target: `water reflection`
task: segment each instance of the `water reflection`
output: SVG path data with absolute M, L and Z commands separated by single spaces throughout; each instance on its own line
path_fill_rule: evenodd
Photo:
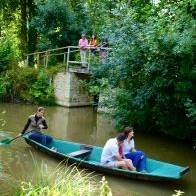
M 68 139 L 73 141 L 89 143 L 93 142 L 93 138 L 94 130 L 96 133 L 96 120 L 97 116 L 95 112 L 93 112 L 92 108 L 82 108 L 84 109 L 70 108 L 56 107 L 55 109 L 51 108 L 47 109 L 48 112 L 47 117 L 49 123 L 50 131 L 51 135 L 55 135 L 55 137 L 57 137 L 61 139 Z
M 88 107 L 82 108 L 70 108 L 57 107 L 53 108 L 47 108 L 47 119 L 49 126 L 49 133 L 54 136 L 61 139 L 66 139 L 77 142 L 90 144 L 95 145 L 99 145 L 103 146 L 105 142 L 109 137 L 114 136 L 115 136 L 116 132 L 114 128 L 111 125 L 111 123 L 109 119 L 108 119 L 103 115 L 97 115 L 97 114 L 93 109 Z

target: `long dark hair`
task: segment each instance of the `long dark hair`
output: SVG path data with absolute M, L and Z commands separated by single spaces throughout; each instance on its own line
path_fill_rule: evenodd
M 92 39 L 97 40 L 96 37 L 95 33 L 94 35 L 93 33 L 91 37 L 90 40 L 90 41 L 94 40 Z M 93 39 L 92 37 L 93 35 L 94 37 Z
M 126 138 L 127 138 L 130 132 L 134 131 L 133 127 L 125 127 L 123 131 L 124 134 Z

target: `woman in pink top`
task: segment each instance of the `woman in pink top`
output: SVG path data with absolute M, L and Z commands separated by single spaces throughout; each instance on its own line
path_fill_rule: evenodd
M 81 39 L 79 40 L 79 44 L 78 44 L 80 48 L 80 52 L 81 58 L 82 67 L 86 67 L 87 64 L 86 59 L 86 55 L 88 43 L 88 39 L 87 41 L 86 37 L 84 33 L 81 35 Z

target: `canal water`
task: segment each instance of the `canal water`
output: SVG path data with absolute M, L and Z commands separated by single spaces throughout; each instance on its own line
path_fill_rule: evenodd
M 189 165 L 191 169 L 190 173 L 180 180 L 176 182 L 152 182 L 146 181 L 125 179 L 111 176 L 105 176 L 112 190 L 113 195 L 118 196 L 130 195 L 131 196 L 171 196 L 174 192 L 174 190 L 180 190 L 186 193 L 182 194 L 192 196 L 196 195 L 196 151 L 188 144 L 165 137 L 157 135 L 146 134 L 142 134 L 137 131 L 136 130 L 135 135 L 136 148 L 145 151 L 148 156 L 152 158 L 184 166 Z M 49 128 L 46 133 L 60 139 L 70 140 L 76 142 L 100 146 L 103 146 L 108 138 L 115 137 L 116 131 L 111 121 L 104 114 L 98 114 L 91 108 L 67 108 L 55 106 L 56 107 L 47 107 L 45 115 Z M 56 167 L 59 161 L 40 152 L 27 145 L 22 139 L 17 139 L 8 147 L 0 146 L 0 195 L 7 195 L 10 187 L 15 185 L 5 178 L 23 178 L 34 175 L 37 172 L 33 169 L 33 165 L 42 162 L 49 167 Z M 10 136 L 14 137 L 21 131 L 29 115 L 34 113 L 37 106 L 16 104 L 0 104 L 0 140 Z M 95 173 L 97 175 L 96 180 L 100 181 L 102 176 L 101 174 Z M 1 127 L 5 122 L 5 126 Z

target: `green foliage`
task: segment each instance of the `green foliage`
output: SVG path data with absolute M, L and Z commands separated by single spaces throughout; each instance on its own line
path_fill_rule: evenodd
M 10 41 L 5 38 L 0 38 L 0 46 L 1 44 L 0 51 L 0 73 L 9 69 L 12 61 L 13 59 L 13 50 L 12 52 Z
M 100 192 L 100 196 L 112 196 L 111 188 L 108 186 L 108 182 L 106 181 L 104 176 L 103 175 L 101 182 Z
M 33 101 L 30 94 L 30 86 L 34 83 L 36 82 L 38 73 L 38 70 L 37 70 L 33 68 L 29 68 L 17 67 L 18 68 L 13 69 L 8 72 L 7 73 L 9 77 L 9 80 L 11 84 L 11 88 L 10 88 L 12 96 L 17 100 L 22 100 L 26 102 L 30 102 L 32 103 Z
M 43 2 L 38 4 L 37 12 L 37 16 L 32 19 L 31 26 L 32 26 L 36 29 L 39 35 L 38 49 L 41 50 L 63 46 L 72 45 L 76 45 L 80 36 L 82 29 L 87 27 L 86 21 L 84 16 L 82 16 L 82 22 L 78 24 L 78 19 L 76 15 L 76 12 L 74 13 L 69 1 L 65 0 L 51 0 L 47 1 L 43 1 Z
M 34 172 L 30 175 L 26 174 L 25 176 L 21 176 L 21 178 L 16 178 L 14 174 L 10 175 L 6 175 L 3 166 L 0 165 L 1 177 L 1 181 L 9 185 L 9 189 L 2 189 L 1 192 L 2 195 L 33 196 L 82 196 L 111 196 L 112 194 L 110 187 L 109 187 L 107 182 L 104 177 L 101 182 L 97 182 L 96 176 L 93 175 L 85 170 L 79 170 L 77 166 L 72 165 L 70 166 L 66 164 L 58 164 L 54 169 L 54 164 L 51 168 L 49 164 L 39 163 L 35 160 L 33 153 L 32 155 L 32 166 Z M 25 171 L 24 164 L 20 166 Z
M 26 67 L 18 67 L 14 69 L 7 71 L 5 75 L 0 75 L 0 96 L 3 97 L 11 97 L 10 99 L 19 101 L 23 101 L 33 103 L 45 105 L 53 105 L 55 102 L 53 88 L 51 85 L 51 81 L 50 78 L 52 78 L 53 74 L 57 72 L 57 68 L 59 68 L 59 66 L 58 66 L 54 68 L 56 69 L 50 69 L 46 72 L 45 70 L 39 70 L 34 68 Z
M 82 85 L 88 90 L 91 95 L 97 95 L 102 92 L 104 92 L 107 88 L 108 90 L 108 80 L 104 78 L 101 79 L 95 78 L 92 77 L 91 80 L 86 82 L 87 81 L 81 81 Z
M 0 76 L 0 98 L 2 98 L 7 94 L 9 94 L 9 90 L 11 86 L 11 83 L 7 74 L 5 76 L 1 75 Z
M 193 145 L 196 146 L 195 143 L 196 145 L 196 130 L 195 132 L 196 128 L 195 124 L 196 120 L 196 104 L 191 101 L 193 100 L 188 99 L 187 100 L 184 105 L 185 106 L 186 114 L 186 115 L 189 120 L 191 124 L 191 130 L 194 130 L 191 133 L 190 137 L 192 137 Z
M 189 119 L 190 117 L 191 122 L 195 122 L 196 120 L 196 104 L 195 103 L 191 103 L 193 102 L 189 99 L 188 98 L 185 104 L 186 109 L 187 113 L 188 114 L 186 114 Z
M 65 65 L 61 64 L 55 64 L 55 66 L 51 66 L 50 68 L 45 70 L 49 78 L 50 77 L 51 78 L 56 74 L 60 72 L 66 71 L 65 70 Z
M 51 84 L 50 78 L 49 78 L 44 70 L 41 70 L 38 75 L 37 80 L 31 87 L 30 91 L 30 95 L 32 96 L 34 102 L 38 104 L 47 105 L 54 105 L 55 101 L 54 96 L 54 90 Z
M 187 107 L 187 99 L 194 103 L 195 101 L 195 89 L 194 85 L 195 80 L 194 73 L 194 38 L 194 19 L 192 13 L 187 12 L 187 7 L 190 6 L 190 2 L 184 1 L 171 2 L 163 2 L 158 6 L 153 7 L 147 12 L 145 20 L 139 20 L 134 14 L 139 7 L 133 7 L 129 9 L 123 8 L 121 12 L 115 13 L 120 17 L 109 27 L 105 30 L 110 33 L 110 40 L 114 49 L 110 55 L 108 63 L 101 66 L 98 72 L 95 72 L 95 77 L 104 78 L 108 79 L 110 87 L 116 90 L 110 92 L 115 94 L 114 99 L 108 99 L 106 103 L 115 108 L 113 115 L 119 129 L 126 125 L 130 124 L 142 130 L 150 131 L 155 130 L 161 131 L 179 138 L 184 138 L 191 137 L 193 130 L 193 111 L 189 108 L 189 116 L 186 115 Z M 147 8 L 150 5 L 146 4 Z
M 184 192 L 180 190 L 174 190 L 175 194 L 172 194 L 172 196 L 180 196 L 184 194 L 186 192 Z
M 0 9 L 0 24 L 1 28 L 3 26 L 3 27 L 9 25 L 10 21 L 12 21 L 13 20 L 15 16 L 12 14 L 10 13 L 14 13 L 18 8 L 19 2 L 19 0 L 1 0 Z M 3 29 L 0 29 L 0 31 L 1 30 Z
M 31 178 L 30 182 L 20 180 L 20 184 L 18 183 L 17 191 L 18 195 L 23 196 L 27 195 L 32 196 L 43 195 L 47 196 L 54 195 L 74 195 L 78 196 L 82 195 L 87 196 L 110 196 L 112 195 L 110 187 L 109 187 L 107 182 L 104 178 L 100 183 L 96 183 L 93 175 L 89 174 L 84 171 L 79 171 L 77 167 L 63 166 L 59 166 L 54 170 L 53 168 L 53 172 L 49 171 L 49 168 L 45 166 L 47 165 L 42 164 L 38 169 L 37 167 L 37 171 L 39 171 L 40 175 L 36 177 L 36 180 Z M 98 187 L 101 186 L 100 188 Z

